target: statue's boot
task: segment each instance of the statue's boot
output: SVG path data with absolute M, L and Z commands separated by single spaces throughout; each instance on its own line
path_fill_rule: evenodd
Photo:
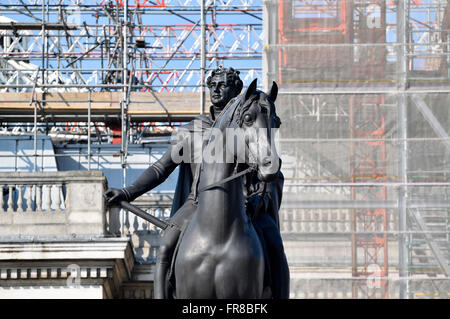
M 270 271 L 270 285 L 272 293 L 272 298 L 277 299 L 289 299 L 289 291 L 290 277 L 288 265 L 281 236 L 278 228 L 274 221 L 267 213 L 264 213 L 259 215 L 254 224 L 258 230 L 260 235 L 260 239 L 264 241 L 263 246 L 266 250 L 266 257 L 268 260 L 268 271 Z
M 154 286 L 154 299 L 169 299 L 168 284 L 168 275 L 171 265 L 171 263 L 176 245 L 180 235 L 179 229 L 172 227 L 167 229 L 162 239 L 162 243 L 159 249 L 159 252 L 156 264 Z
M 178 241 L 181 239 L 181 229 L 185 228 L 195 212 L 196 211 L 197 203 L 188 198 L 181 208 L 176 213 L 171 219 L 172 223 L 177 226 L 170 227 L 165 229 L 162 239 L 162 243 L 160 247 L 155 271 L 154 290 L 154 299 L 167 299 L 171 298 L 171 292 L 169 292 L 169 278 L 172 262 Z

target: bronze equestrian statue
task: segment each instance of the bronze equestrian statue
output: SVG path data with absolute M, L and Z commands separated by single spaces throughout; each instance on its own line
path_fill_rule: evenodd
M 186 147 L 192 154 L 186 154 L 190 160 L 181 163 L 170 221 L 176 227 L 170 227 L 165 230 L 157 259 L 155 278 L 155 298 L 192 297 L 187 292 L 183 293 L 180 286 L 175 297 L 175 287 L 180 285 L 180 274 L 193 278 L 189 272 L 200 271 L 194 266 L 184 267 L 180 260 L 190 260 L 193 254 L 183 250 L 191 240 L 179 240 L 191 237 L 198 232 L 192 231 L 191 220 L 196 220 L 192 225 L 203 224 L 197 215 L 204 216 L 205 211 L 201 214 L 196 214 L 202 201 L 199 196 L 199 183 L 211 179 L 214 174 L 204 174 L 201 161 L 193 159 L 195 148 L 199 145 L 194 143 L 194 146 Z M 242 179 L 237 179 L 229 184 L 234 186 L 232 193 L 241 192 L 245 203 L 245 213 L 258 237 L 264 258 L 264 295 L 251 295 L 255 297 L 289 298 L 289 271 L 279 230 L 278 210 L 280 206 L 283 182 L 283 175 L 278 171 L 272 182 L 262 181 L 260 173 L 250 170 Z M 236 110 L 245 100 L 244 95 L 238 96 L 242 88 L 242 82 L 239 77 L 239 72 L 233 69 L 217 68 L 207 79 L 212 104 L 209 115 L 202 115 L 180 129 L 180 134 L 195 134 L 195 121 L 200 122 L 200 130 L 205 133 L 220 122 L 224 108 L 229 110 L 232 104 Z M 132 185 L 122 189 L 108 189 L 105 196 L 110 205 L 125 200 L 129 202 L 163 182 L 178 165 L 173 159 L 174 150 L 183 153 L 183 144 L 174 143 L 155 165 L 150 166 Z M 242 294 L 208 294 L 205 287 L 202 297 L 209 298 L 229 296 L 249 298 L 249 291 Z M 263 103 L 272 105 L 276 97 L 276 85 L 267 101 Z M 275 126 L 280 124 L 273 105 L 273 110 Z M 255 90 L 256 82 L 250 95 L 265 95 Z M 208 147 L 208 142 L 204 141 L 202 147 Z M 247 276 L 244 272 L 237 276 Z M 216 272 L 221 273 L 220 266 Z M 209 206 L 214 205 L 208 200 Z M 215 210 L 225 211 L 219 208 Z

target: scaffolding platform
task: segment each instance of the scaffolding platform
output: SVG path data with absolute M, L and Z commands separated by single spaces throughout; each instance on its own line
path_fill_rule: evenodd
M 43 117 L 57 118 L 59 120 L 87 119 L 90 107 L 91 119 L 102 119 L 106 116 L 120 116 L 123 99 L 123 92 L 56 92 L 42 93 L 22 92 L 5 92 L 0 95 L 0 121 L 33 121 L 35 108 L 39 119 Z M 135 121 L 188 121 L 200 114 L 200 93 L 194 92 L 170 92 L 164 93 L 130 92 L 127 114 Z

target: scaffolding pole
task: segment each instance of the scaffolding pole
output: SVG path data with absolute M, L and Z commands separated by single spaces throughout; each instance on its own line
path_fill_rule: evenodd
M 399 266 L 400 288 L 400 298 L 404 299 L 408 298 L 408 271 L 407 267 L 408 263 L 407 236 L 404 232 L 407 230 L 407 198 L 408 190 L 406 185 L 408 181 L 407 173 L 408 165 L 408 152 L 407 131 L 408 123 L 407 118 L 408 114 L 407 109 L 407 96 L 405 92 L 407 88 L 407 60 L 406 56 L 407 32 L 407 19 L 405 3 L 403 0 L 397 0 L 397 40 L 400 45 L 398 47 L 398 65 L 397 63 L 399 80 L 397 97 L 398 109 L 398 118 L 400 147 L 399 154 L 399 176 L 403 184 L 399 188 L 399 203 L 398 212 L 399 216 L 398 231 L 400 232 L 399 239 Z
M 201 101 L 200 114 L 204 114 L 205 108 L 205 75 L 206 53 L 206 46 L 205 17 L 205 0 L 201 0 L 201 7 L 200 11 L 201 15 L 201 84 L 200 82 L 201 88 Z

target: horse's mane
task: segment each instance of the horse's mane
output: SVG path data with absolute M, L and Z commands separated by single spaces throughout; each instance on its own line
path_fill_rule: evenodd
M 235 112 L 233 115 L 233 117 L 238 126 L 242 126 L 243 119 L 242 116 L 253 104 L 255 100 L 259 100 L 262 94 L 268 100 L 269 104 L 267 108 L 266 106 L 268 116 L 273 116 L 275 120 L 275 125 L 279 127 L 281 123 L 280 119 L 276 113 L 275 105 L 273 101 L 271 101 L 267 94 L 263 91 L 258 90 L 248 98 L 248 99 L 236 106 Z M 265 108 L 265 106 L 259 104 L 260 108 Z

